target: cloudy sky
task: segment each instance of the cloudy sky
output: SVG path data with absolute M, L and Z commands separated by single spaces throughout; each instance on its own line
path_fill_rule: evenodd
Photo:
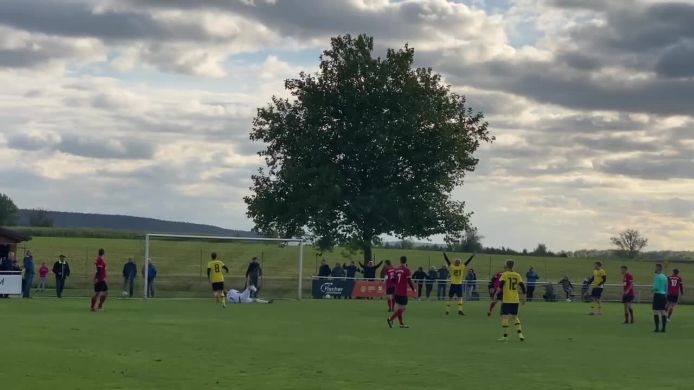
M 255 153 L 261 146 L 248 141 L 251 117 L 274 94 L 282 94 L 282 80 L 303 70 L 316 71 L 320 51 L 328 46 L 330 36 L 346 33 L 374 35 L 380 51 L 408 43 L 415 48 L 418 65 L 434 67 L 459 92 L 466 94 L 472 107 L 484 111 L 498 140 L 480 151 L 480 166 L 454 194 L 467 202 L 486 245 L 530 248 L 542 241 L 552 250 L 609 247 L 609 236 L 626 227 L 637 227 L 650 238 L 650 248 L 692 249 L 694 223 L 694 2 L 573 0 L 469 0 L 465 1 L 415 0 L 0 0 L 0 192 L 8 193 L 20 207 L 137 215 L 250 229 L 242 197 L 248 190 L 250 175 L 261 163 Z

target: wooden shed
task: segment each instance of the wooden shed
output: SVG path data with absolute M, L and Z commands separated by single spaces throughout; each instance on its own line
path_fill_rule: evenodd
M 31 240 L 31 237 L 10 229 L 0 227 L 0 260 L 8 257 L 9 253 L 16 253 L 18 243 Z

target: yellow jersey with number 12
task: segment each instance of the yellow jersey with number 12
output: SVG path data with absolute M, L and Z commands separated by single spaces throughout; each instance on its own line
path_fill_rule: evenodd
M 502 303 L 509 303 L 516 304 L 520 303 L 520 293 L 519 295 L 520 286 L 523 282 L 521 275 L 519 273 L 512 271 L 506 271 L 501 274 L 499 281 L 503 283 L 503 298 Z
M 210 278 L 210 283 L 217 283 L 224 282 L 223 268 L 225 267 L 224 263 L 220 260 L 213 260 L 208 263 L 208 267 Z

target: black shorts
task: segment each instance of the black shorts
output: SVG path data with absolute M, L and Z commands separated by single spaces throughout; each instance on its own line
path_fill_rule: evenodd
M 386 295 L 394 295 L 395 289 L 395 287 L 387 287 L 386 290 Z
M 512 316 L 518 315 L 519 304 L 517 303 L 502 303 L 501 308 L 501 315 L 514 315 Z
M 408 297 L 406 296 L 395 295 L 394 298 L 395 303 L 401 306 L 406 306 L 408 303 Z
M 108 291 L 108 287 L 106 282 L 104 281 L 99 281 L 94 284 L 94 292 L 106 292 Z
M 214 282 L 216 283 L 212 283 L 212 290 L 215 291 L 224 291 L 224 282 Z
M 463 285 L 461 284 L 451 284 L 449 288 L 449 298 L 457 297 L 462 298 L 463 296 Z
M 591 292 L 591 297 L 599 299 L 601 297 L 603 290 L 603 288 L 598 287 L 594 287 Z
M 622 299 L 622 303 L 631 303 L 633 301 L 634 297 L 633 295 L 623 295 Z
M 679 295 L 668 295 L 667 298 L 667 302 L 672 303 L 678 303 L 679 299 Z
M 665 294 L 654 294 L 653 298 L 652 309 L 657 311 L 664 310 L 666 309 L 667 303 L 667 298 Z

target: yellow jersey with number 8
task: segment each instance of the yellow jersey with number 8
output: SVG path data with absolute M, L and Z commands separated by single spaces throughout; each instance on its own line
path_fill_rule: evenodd
M 503 298 L 502 303 L 520 303 L 520 286 L 523 282 L 521 275 L 519 273 L 512 271 L 504 271 L 498 281 L 503 282 Z
M 224 282 L 223 268 L 225 267 L 224 263 L 220 260 L 213 260 L 208 263 L 208 267 L 210 278 L 210 283 L 217 283 Z

